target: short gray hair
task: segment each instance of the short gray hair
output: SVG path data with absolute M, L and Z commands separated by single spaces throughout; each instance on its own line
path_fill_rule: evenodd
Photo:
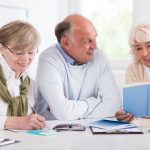
M 13 42 L 13 46 L 12 48 L 16 50 L 23 50 L 27 48 L 31 48 L 32 49 L 38 46 L 40 42 L 40 35 L 36 28 L 32 25 L 30 23 L 19 20 L 15 20 L 17 21 L 13 21 L 5 25 L 0 28 L 0 43 L 3 44 L 7 45 Z
M 129 43 L 131 50 L 131 54 L 133 55 L 133 59 L 137 62 L 138 60 L 136 56 L 135 45 L 137 45 L 139 43 L 145 43 L 150 41 L 150 22 L 146 22 L 148 23 L 142 23 L 132 27 L 130 31 L 129 38 Z
M 55 28 L 55 34 L 57 38 L 58 43 L 62 42 L 61 41 L 61 38 L 69 33 L 72 27 L 72 25 L 70 21 L 65 20 L 57 24 L 57 26 Z

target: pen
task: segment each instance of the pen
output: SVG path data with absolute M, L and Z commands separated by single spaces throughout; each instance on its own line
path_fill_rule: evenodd
M 35 114 L 37 114 L 37 113 L 34 107 L 31 107 L 32 112 Z
M 0 141 L 0 147 L 6 145 L 19 142 L 19 141 L 8 139 L 6 138 Z

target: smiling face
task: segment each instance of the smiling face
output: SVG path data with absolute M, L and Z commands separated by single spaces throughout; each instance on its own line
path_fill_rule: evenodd
M 38 31 L 30 24 L 26 22 L 17 20 L 15 21 L 13 21 L 5 25 L 0 28 L 0 52 L 10 67 L 16 74 L 16 78 L 18 78 L 22 72 L 23 72 L 28 68 L 32 61 L 37 50 L 40 40 L 40 36 Z
M 94 51 L 97 47 L 96 42 L 96 38 L 97 34 L 95 29 L 91 22 L 83 18 L 74 18 L 71 20 L 73 25 L 72 24 L 71 30 L 69 34 L 63 37 L 62 38 L 61 43 L 62 41 L 62 46 L 67 54 L 73 58 L 80 64 L 86 63 L 87 62 L 93 60 L 93 53 Z
M 147 43 L 138 43 L 134 46 L 135 48 L 135 53 L 137 57 L 137 59 L 141 61 L 142 64 L 148 67 L 150 67 L 150 42 L 145 42 Z
M 0 51 L 5 60 L 10 67 L 16 74 L 16 78 L 18 78 L 20 74 L 26 70 L 28 68 L 32 61 L 34 57 L 36 50 L 29 50 L 28 48 L 24 50 L 20 51 L 15 50 L 10 47 L 14 47 L 10 45 L 6 46 L 5 46 L 1 44 L 1 46 Z

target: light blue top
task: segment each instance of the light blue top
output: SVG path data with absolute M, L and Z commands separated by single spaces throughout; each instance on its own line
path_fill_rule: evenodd
M 49 119 L 72 120 L 82 118 L 97 118 L 104 117 L 113 116 L 118 109 L 120 108 L 121 104 L 121 99 L 108 61 L 101 50 L 94 50 L 94 59 L 91 61 L 85 64 L 77 66 L 72 65 L 67 61 L 62 53 L 55 44 L 44 51 L 40 55 L 38 68 L 37 73 L 37 81 L 39 88 L 40 92 L 39 109 L 39 113 Z M 50 113 L 47 109 L 49 104 L 50 108 Z
M 58 44 L 57 43 L 56 47 L 61 53 L 63 56 L 66 62 L 71 64 L 74 65 L 72 64 L 76 61 L 75 60 L 65 53 L 61 46 Z

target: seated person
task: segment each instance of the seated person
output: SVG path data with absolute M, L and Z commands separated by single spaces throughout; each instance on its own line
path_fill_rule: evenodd
M 134 62 L 131 64 L 129 66 L 126 73 L 126 84 L 141 82 L 150 82 L 150 23 L 144 23 L 142 24 L 138 24 L 138 25 L 131 28 L 129 39 L 129 44 L 131 48 L 131 54 L 132 52 Z M 133 120 L 134 120 L 135 116 L 133 116 L 133 114 L 126 112 L 123 109 L 116 112 L 116 118 L 119 120 L 130 122 Z
M 96 30 L 91 21 L 86 18 L 78 14 L 70 15 L 57 25 L 55 29 L 55 34 L 57 38 L 58 43 L 50 47 L 41 53 L 39 60 L 39 64 L 37 72 L 37 81 L 40 93 L 39 108 L 39 113 L 43 115 L 48 119 L 72 120 L 76 119 L 85 118 L 96 118 L 114 116 L 116 111 L 120 108 L 121 104 L 121 100 L 118 89 L 115 82 L 109 63 L 104 54 L 102 50 L 97 49 L 96 38 L 97 34 Z M 50 110 L 49 112 L 47 108 L 49 106 Z
M 42 129 L 45 125 L 45 118 L 37 114 L 33 114 L 32 108 L 33 108 L 38 96 L 35 84 L 31 78 L 27 74 L 27 70 L 37 52 L 37 48 L 40 39 L 38 31 L 30 24 L 22 21 L 14 21 L 5 25 L 0 28 L 0 54 L 1 52 L 0 59 L 0 129 L 22 129 L 26 130 L 35 129 Z

